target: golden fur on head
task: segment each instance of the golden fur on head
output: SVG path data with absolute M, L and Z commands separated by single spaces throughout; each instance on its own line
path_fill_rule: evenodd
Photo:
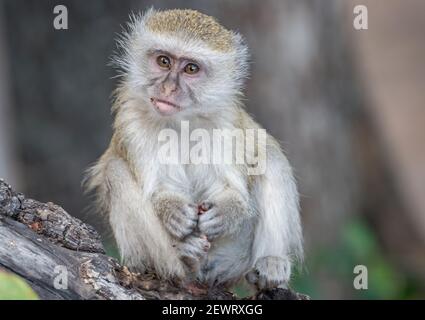
M 193 37 L 201 40 L 208 44 L 213 49 L 220 51 L 226 52 L 232 49 L 232 33 L 219 24 L 216 19 L 210 16 L 206 15 L 194 10 L 189 10 L 173 9 L 175 10 L 157 11 L 148 19 L 147 24 L 148 28 L 157 33 L 169 33 L 184 32 Z

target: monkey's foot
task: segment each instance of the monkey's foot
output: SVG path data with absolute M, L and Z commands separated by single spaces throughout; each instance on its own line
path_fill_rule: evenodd
M 256 286 L 260 290 L 278 288 L 282 288 L 286 289 L 289 281 L 291 265 L 289 260 L 284 258 L 272 256 L 268 256 L 259 259 L 255 264 L 255 268 L 246 275 L 246 278 L 248 282 Z
M 179 253 L 182 260 L 185 265 L 190 273 L 197 273 L 202 263 L 206 258 L 211 245 L 206 236 L 204 235 L 191 235 L 184 239 L 178 246 Z

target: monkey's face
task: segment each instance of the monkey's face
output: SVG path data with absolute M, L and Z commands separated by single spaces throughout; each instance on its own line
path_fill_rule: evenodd
M 202 87 L 207 86 L 209 79 L 209 69 L 207 64 L 187 56 L 178 56 L 166 51 L 154 49 L 147 53 L 147 75 L 149 79 L 148 83 L 146 87 L 147 93 L 153 108 L 161 115 L 166 116 L 170 116 L 179 112 L 195 108 L 200 101 L 200 95 L 196 93 L 202 91 Z
M 201 113 L 213 112 L 229 106 L 235 100 L 235 95 L 239 93 L 240 83 L 239 78 L 240 74 L 237 70 L 236 63 L 231 54 L 222 53 L 211 50 L 201 43 L 192 44 L 188 41 L 171 37 L 167 42 L 163 41 L 159 42 L 160 37 L 156 37 L 154 45 L 146 50 L 140 61 L 139 67 L 141 71 L 140 78 L 144 80 L 140 89 L 145 97 L 149 99 L 148 104 L 156 114 L 162 117 L 179 116 L 188 116 Z
M 193 11 L 178 10 L 163 13 L 150 10 L 144 15 L 134 19 L 130 25 L 130 30 L 118 41 L 124 52 L 124 57 L 117 57 L 116 62 L 124 71 L 126 88 L 130 89 L 130 94 L 133 99 L 141 102 L 140 107 L 156 116 L 165 117 L 184 117 L 199 113 L 220 112 L 234 105 L 239 99 L 243 83 L 247 73 L 247 49 L 239 35 L 225 30 L 211 18 Z

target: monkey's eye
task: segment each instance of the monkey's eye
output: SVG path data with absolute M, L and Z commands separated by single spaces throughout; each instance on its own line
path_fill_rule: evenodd
M 159 55 L 156 60 L 158 65 L 163 68 L 165 68 L 169 69 L 171 67 L 171 63 L 170 58 L 164 55 Z
M 198 73 L 200 68 L 199 67 L 199 66 L 193 63 L 189 63 L 185 66 L 184 71 L 185 73 L 190 74 L 194 74 Z

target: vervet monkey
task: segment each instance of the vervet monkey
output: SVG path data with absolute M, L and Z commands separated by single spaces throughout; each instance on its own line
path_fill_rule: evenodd
M 299 213 L 299 199 L 291 167 L 276 140 L 268 134 L 263 149 L 258 145 L 251 146 L 245 156 L 252 159 L 262 152 L 266 157 L 264 174 L 252 175 L 248 173 L 251 164 L 193 163 L 161 163 L 159 153 L 162 145 L 158 138 L 162 129 L 181 130 L 182 121 L 188 121 L 192 130 L 201 128 L 210 132 L 214 129 L 262 129 L 242 108 L 242 87 L 248 72 L 248 51 L 240 35 L 224 28 L 213 18 L 193 10 L 176 10 L 158 11 L 151 9 L 144 14 L 132 18 L 128 30 L 118 41 L 122 52 L 115 60 L 121 71 L 121 81 L 115 93 L 113 137 L 107 150 L 89 172 L 87 182 L 88 189 L 96 192 L 99 209 L 107 213 L 123 262 L 137 271 L 153 270 L 163 279 L 197 280 L 210 286 L 221 285 L 230 286 L 244 276 L 259 288 L 270 288 L 288 285 L 292 263 L 302 257 L 302 234 Z

